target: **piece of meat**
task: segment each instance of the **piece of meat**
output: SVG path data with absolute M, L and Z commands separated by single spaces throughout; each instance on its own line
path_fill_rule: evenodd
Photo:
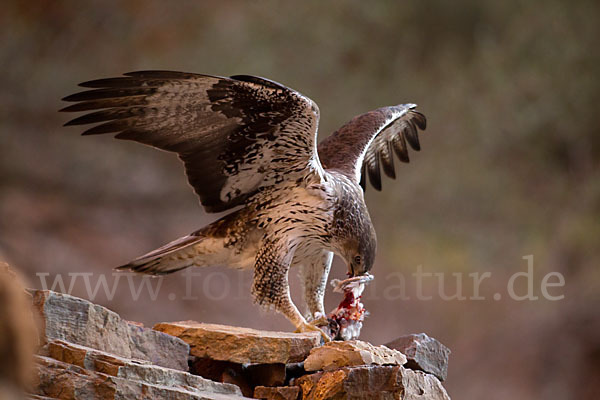
M 358 338 L 363 324 L 364 317 L 368 314 L 360 300 L 365 287 L 365 284 L 373 279 L 372 275 L 368 274 L 362 276 L 354 277 L 341 281 L 336 279 L 330 282 L 334 288 L 334 292 L 344 293 L 344 297 L 336 309 L 333 310 L 327 317 L 329 324 L 330 337 L 335 340 L 349 340 Z

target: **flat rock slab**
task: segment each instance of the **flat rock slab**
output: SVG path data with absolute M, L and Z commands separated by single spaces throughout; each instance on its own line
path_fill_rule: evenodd
M 219 392 L 213 392 L 174 382 L 170 384 L 140 380 L 129 377 L 114 376 L 92 371 L 67 363 L 43 356 L 36 356 L 37 380 L 35 395 L 54 399 L 77 400 L 98 399 L 102 400 L 107 399 L 135 399 L 154 400 L 158 399 L 181 400 L 210 400 L 243 399 L 236 386 L 231 385 Z M 186 374 L 180 371 L 175 371 L 181 374 Z
M 426 374 L 420 371 L 413 371 L 400 366 L 375 366 L 347 367 L 331 371 L 322 371 L 296 379 L 293 383 L 301 388 L 301 400 L 351 399 L 356 400 L 388 399 L 411 400 L 451 400 L 438 379 L 431 375 Z
M 284 364 L 303 361 L 308 355 L 312 348 L 320 344 L 320 336 L 319 332 L 303 333 L 293 333 L 266 331 L 221 325 L 200 323 L 193 321 L 181 321 L 183 322 L 161 323 L 154 326 L 155 330 L 175 336 L 186 342 L 190 347 L 190 352 L 193 356 L 243 364 L 247 363 L 268 364 L 280 363 Z
M 56 360 L 80 367 L 89 370 L 99 372 L 113 376 L 118 376 L 120 368 L 129 364 L 151 365 L 149 361 L 139 360 L 127 359 L 105 352 L 87 347 L 58 340 L 51 340 L 39 350 L 38 354 L 42 356 L 47 356 Z
M 313 348 L 304 362 L 304 369 L 307 371 L 314 371 L 323 370 L 328 371 L 348 366 L 371 365 L 403 365 L 407 360 L 405 356 L 399 351 L 387 348 L 386 346 L 375 346 L 366 342 L 355 340 L 349 341 L 334 341 L 327 343 L 320 347 Z
M 126 359 L 115 355 L 94 349 L 58 340 L 52 340 L 41 349 L 40 355 L 47 356 L 54 360 L 84 369 L 89 374 L 97 373 L 120 378 L 130 381 L 137 381 L 146 384 L 181 388 L 191 392 L 199 391 L 220 394 L 240 395 L 241 393 L 238 387 L 234 385 L 218 383 L 183 371 L 166 368 L 154 365 L 147 361 Z
M 420 370 L 434 375 L 442 381 L 446 380 L 448 368 L 448 361 L 450 350 L 436 339 L 430 337 L 424 333 L 403 336 L 385 345 L 390 348 L 400 351 L 405 354 L 408 360 L 405 367 L 416 370 Z
M 188 370 L 187 360 L 189 352 L 189 346 L 181 340 L 169 335 L 125 321 L 116 313 L 106 308 L 83 299 L 72 296 L 51 291 L 31 290 L 34 308 L 37 312 L 43 327 L 40 331 L 40 342 L 45 344 L 52 340 L 61 340 L 72 343 L 111 353 L 124 358 L 145 360 L 157 365 L 184 371 Z

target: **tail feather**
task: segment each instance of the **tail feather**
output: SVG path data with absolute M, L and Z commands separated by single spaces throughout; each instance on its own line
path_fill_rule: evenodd
M 118 270 L 127 270 L 145 274 L 158 275 L 163 275 L 172 273 L 184 269 L 193 265 L 194 261 L 194 253 L 192 247 L 205 239 L 204 235 L 192 234 L 180 238 L 135 259 L 129 263 L 115 268 Z

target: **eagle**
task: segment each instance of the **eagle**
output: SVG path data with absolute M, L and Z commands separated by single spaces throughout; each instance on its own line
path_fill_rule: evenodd
M 368 274 L 374 263 L 377 242 L 376 233 L 364 200 L 367 176 L 374 189 L 381 190 L 381 169 L 388 177 L 395 178 L 394 153 L 401 162 L 409 162 L 408 147 L 420 151 L 418 131 L 426 128 L 426 119 L 412 103 L 383 107 L 355 117 L 317 145 L 317 135 L 320 112 L 315 102 L 302 94 L 272 80 L 248 75 L 225 77 L 170 71 L 139 71 L 126 73 L 122 76 L 89 81 L 79 84 L 87 90 L 65 97 L 63 101 L 74 102 L 60 111 L 88 113 L 67 122 L 64 126 L 94 124 L 83 135 L 114 133 L 117 139 L 131 140 L 177 154 L 183 163 L 189 181 L 206 213 L 228 212 L 225 216 L 202 228 L 137 258 L 118 269 L 153 275 L 169 274 L 186 268 L 219 265 L 241 268 L 253 268 L 252 296 L 255 303 L 282 313 L 301 332 L 320 331 L 325 340 L 329 339 L 317 323 L 325 314 L 323 302 L 327 280 L 334 255 L 341 257 L 348 266 L 348 276 L 356 277 Z M 293 267 L 299 267 L 307 313 L 302 314 L 291 299 L 287 273 Z

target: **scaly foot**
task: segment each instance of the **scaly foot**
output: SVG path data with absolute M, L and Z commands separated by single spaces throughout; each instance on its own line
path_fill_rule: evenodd
M 315 319 L 311 320 L 310 322 L 316 326 L 322 327 L 323 326 L 327 326 L 329 325 L 329 321 L 327 317 L 323 314 L 321 313 L 317 313 L 319 314 L 315 315 Z
M 315 331 L 320 333 L 323 340 L 326 343 L 331 341 L 331 338 L 321 329 L 316 325 L 313 320 L 313 322 L 304 322 L 297 328 L 295 332 L 297 333 L 310 332 L 315 332 Z

